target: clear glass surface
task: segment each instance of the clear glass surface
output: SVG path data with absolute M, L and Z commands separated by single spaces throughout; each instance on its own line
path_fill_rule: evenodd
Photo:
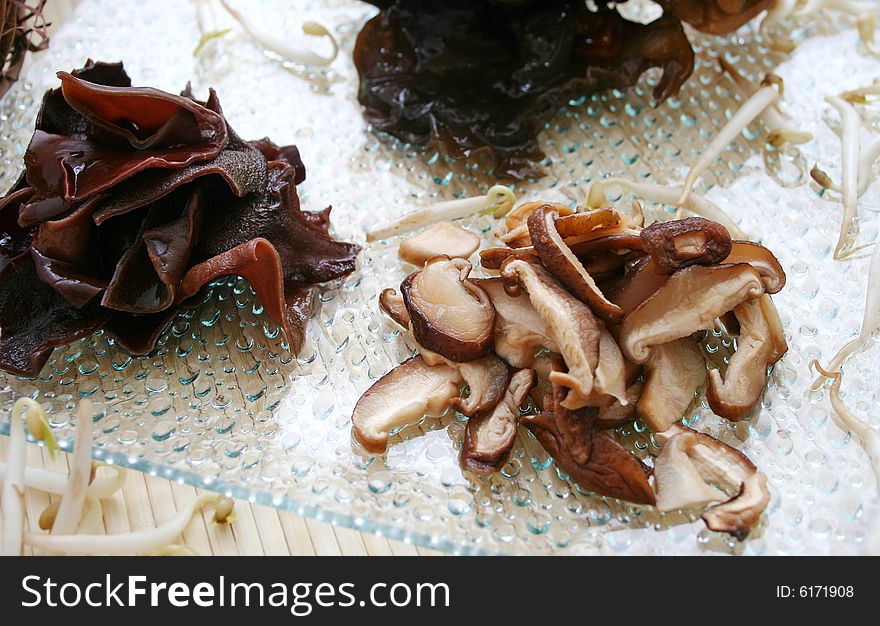
M 100 333 L 57 350 L 37 380 L 0 374 L 0 414 L 5 421 L 14 398 L 26 394 L 44 403 L 63 446 L 71 445 L 77 399 L 88 396 L 96 402 L 96 458 L 355 528 L 457 553 L 782 554 L 847 554 L 861 552 L 868 519 L 878 508 L 867 455 L 831 415 L 826 391 L 809 392 L 811 359 L 827 359 L 858 332 L 864 299 L 867 259 L 836 262 L 830 257 L 842 210 L 836 198 L 822 196 L 807 174 L 814 162 L 839 179 L 837 120 L 822 97 L 871 82 L 877 72 L 877 60 L 856 53 L 857 34 L 851 27 L 826 18 L 795 29 L 800 45 L 790 56 L 768 50 L 752 27 L 724 39 L 691 33 L 699 62 L 683 93 L 655 108 L 649 94 L 658 74 L 651 72 L 633 89 L 600 94 L 565 105 L 542 133 L 546 177 L 516 189 L 526 197 L 583 203 L 590 181 L 616 174 L 661 183 L 681 181 L 689 166 L 739 105 L 730 82 L 717 69 L 721 55 L 755 80 L 772 69 L 786 81 L 784 106 L 797 127 L 814 133 L 811 143 L 779 153 L 765 148 L 759 124 L 749 127 L 716 161 L 698 188 L 732 216 L 746 233 L 773 249 L 788 272 L 788 286 L 776 297 L 791 349 L 774 369 L 760 409 L 735 426 L 715 417 L 700 398 L 685 421 L 740 448 L 768 475 L 772 499 L 760 528 L 743 544 L 705 530 L 697 512 L 665 514 L 584 493 L 557 472 L 552 460 L 528 434 L 521 431 L 511 462 L 491 479 L 462 474 L 457 460 L 464 422 L 452 414 L 403 429 L 382 458 L 364 455 L 351 444 L 350 415 L 357 398 L 375 380 L 414 351 L 414 343 L 377 310 L 377 293 L 404 278 L 394 240 L 367 245 L 354 275 L 318 290 L 304 350 L 292 356 L 245 281 L 233 277 L 216 282 L 210 296 L 196 309 L 182 312 L 152 356 L 129 357 Z M 332 206 L 336 237 L 363 242 L 366 229 L 420 205 L 484 191 L 491 184 L 481 163 L 449 162 L 434 149 L 420 150 L 374 135 L 361 118 L 351 52 L 359 27 L 376 9 L 356 1 L 247 3 L 248 18 L 272 34 L 318 46 L 327 43 L 299 34 L 303 20 L 316 20 L 329 27 L 341 43 L 341 54 L 326 71 L 284 64 L 245 37 L 214 2 L 204 6 L 205 29 L 232 27 L 234 31 L 209 43 L 199 57 L 192 55 L 199 37 L 195 3 L 83 0 L 73 17 L 56 32 L 49 51 L 33 56 L 22 80 L 0 102 L 0 188 L 7 188 L 18 175 L 42 92 L 57 83 L 53 72 L 81 66 L 87 59 L 122 60 L 135 83 L 179 92 L 189 80 L 198 96 L 214 86 L 233 128 L 245 138 L 267 137 L 299 146 L 309 174 L 300 191 L 305 209 Z M 880 368 L 873 342 L 845 365 L 845 400 L 877 428 Z M 877 241 L 878 184 L 861 199 L 861 242 Z M 616 432 L 640 455 L 658 451 L 650 431 L 638 421 Z M 650 3 L 629 2 L 625 11 L 647 20 L 656 10 Z M 463 224 L 492 240 L 490 219 L 468 219 Z M 730 349 L 727 338 L 708 336 L 709 351 Z M 669 217 L 672 209 L 647 203 L 649 216 Z M 612 195 L 618 206 L 626 209 L 630 198 Z

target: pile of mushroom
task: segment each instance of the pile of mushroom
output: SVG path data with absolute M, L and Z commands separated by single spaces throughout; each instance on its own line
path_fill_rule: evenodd
M 781 323 L 770 297 L 784 287 L 786 275 L 772 252 L 757 243 L 732 240 L 725 226 L 698 216 L 645 226 L 641 210 L 626 216 L 609 207 L 577 210 L 551 203 L 533 202 L 514 207 L 494 232 L 507 247 L 486 248 L 479 253 L 482 273 L 471 265 L 473 235 L 449 222 L 401 242 L 400 257 L 420 267 L 403 281 L 398 291 L 386 289 L 379 298 L 381 308 L 398 324 L 409 330 L 422 351 L 376 381 L 357 403 L 352 418 L 354 438 L 370 453 L 385 452 L 391 432 L 452 408 L 468 418 L 460 456 L 462 467 L 482 475 L 500 471 L 512 452 L 519 422 L 530 430 L 564 473 L 584 490 L 667 511 L 703 507 L 706 526 L 742 539 L 754 528 L 769 500 L 766 479 L 741 452 L 679 423 L 704 385 L 710 409 L 727 420 L 739 421 L 751 414 L 761 399 L 769 369 L 787 350 Z M 664 446 L 651 467 L 617 442 L 608 430 L 639 418 L 643 420 Z M 737 348 L 723 372 L 707 362 L 699 342 L 703 332 L 721 327 L 736 338 Z

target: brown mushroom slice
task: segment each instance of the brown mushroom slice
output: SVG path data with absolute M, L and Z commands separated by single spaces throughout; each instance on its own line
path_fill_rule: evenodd
M 417 234 L 404 239 L 400 244 L 398 251 L 398 255 L 402 260 L 422 268 L 428 260 L 443 255 L 453 258 L 467 259 L 477 250 L 480 244 L 480 238 L 475 234 L 449 221 L 437 223 Z
M 746 456 L 711 436 L 677 425 L 657 437 L 664 447 L 655 463 L 655 473 L 658 509 L 662 501 L 665 511 L 678 504 L 696 505 L 704 504 L 717 498 L 727 498 L 726 495 L 713 493 L 705 487 L 713 485 L 735 494 L 732 498 L 710 508 L 701 517 L 711 530 L 728 533 L 740 540 L 744 539 L 759 520 L 770 499 L 765 477 Z M 698 478 L 702 480 L 704 486 L 700 486 Z
M 595 231 L 621 228 L 622 221 L 620 215 L 612 208 L 600 208 L 594 210 L 579 212 L 566 216 L 559 215 L 555 223 L 556 229 L 560 237 L 564 239 L 576 237 L 580 238 L 588 236 Z M 544 205 L 544 211 L 554 211 L 554 205 Z
M 502 400 L 510 379 L 510 369 L 506 363 L 493 354 L 468 362 L 456 362 L 423 348 L 421 354 L 424 361 L 429 365 L 446 365 L 457 370 L 469 388 L 469 394 L 466 398 L 462 397 L 454 398 L 449 404 L 465 416 L 472 417 L 489 412 Z
M 393 320 L 401 326 L 408 329 L 410 325 L 410 318 L 403 297 L 393 289 L 389 288 L 384 290 L 380 293 L 379 300 L 380 308 Z
M 523 369 L 518 371 L 511 377 L 503 398 L 490 413 L 474 417 L 468 420 L 463 441 L 460 458 L 462 466 L 475 472 L 483 474 L 497 473 L 506 464 L 515 441 L 521 406 L 536 383 L 537 379 L 534 370 Z
M 729 498 L 725 493 L 707 483 L 701 474 L 699 469 L 688 453 L 688 447 L 694 444 L 691 437 L 673 436 L 663 444 L 662 450 L 655 460 L 654 467 L 654 476 L 657 495 L 656 507 L 658 511 L 666 512 L 697 507 L 701 508 L 713 502 L 723 502 Z
M 606 407 L 600 408 L 594 422 L 595 427 L 601 429 L 609 429 L 617 427 L 632 421 L 636 415 L 637 403 L 641 395 L 643 387 L 643 381 L 637 380 L 628 386 L 626 390 L 626 402 L 625 404 L 616 399 Z
M 599 359 L 600 326 L 588 306 L 573 296 L 540 264 L 516 258 L 506 260 L 501 269 L 501 274 L 508 292 L 517 291 L 521 288 L 527 292 L 531 304 L 546 324 L 549 332 L 568 369 L 568 373 L 554 372 L 551 376 L 554 383 L 568 388 L 569 392 L 563 403 L 567 408 L 578 408 L 578 400 L 589 397 L 594 387 L 594 372 Z
M 654 346 L 644 366 L 644 383 L 636 411 L 654 433 L 663 432 L 679 421 L 694 400 L 696 392 L 703 384 L 706 379 L 706 365 L 705 360 L 695 340 L 689 336 L 665 344 Z
M 501 277 L 490 279 L 474 279 L 474 283 L 480 286 L 487 292 L 496 312 L 495 339 L 495 353 L 516 368 L 524 368 L 532 365 L 535 353 L 542 347 L 552 351 L 559 351 L 556 342 L 550 335 L 550 331 L 544 319 L 540 316 L 531 303 L 529 297 L 522 295 L 515 297 L 508 295 Z
M 650 297 L 626 315 L 621 326 L 620 338 L 622 351 L 627 358 L 637 363 L 645 363 L 650 355 L 651 347 L 673 341 L 689 335 L 699 330 L 713 329 L 715 319 L 741 303 L 761 296 L 764 292 L 763 283 L 757 271 L 747 264 L 737 264 L 709 267 L 694 265 L 676 272 Z
M 716 414 L 731 421 L 739 421 L 749 414 L 760 399 L 766 385 L 768 367 L 777 361 L 781 356 L 777 348 L 777 340 L 765 315 L 762 305 L 763 299 L 756 299 L 739 305 L 732 310 L 739 323 L 739 333 L 736 350 L 729 359 L 728 365 L 723 377 L 718 369 L 711 369 L 708 373 L 707 398 L 709 405 Z
M 770 496 L 767 486 L 767 480 L 764 474 L 757 472 L 744 480 L 737 495 L 724 503 L 711 507 L 703 513 L 702 517 L 708 528 L 715 531 L 728 533 L 741 541 L 747 537 L 752 528 L 757 525 L 764 510 L 769 502 Z
M 495 310 L 486 292 L 467 278 L 473 267 L 468 261 L 441 256 L 429 260 L 421 271 L 410 274 L 401 285 L 401 292 L 410 317 L 413 334 L 418 343 L 428 349 L 456 362 L 464 362 L 478 359 L 486 355 L 491 350 L 495 321 Z
M 578 463 L 565 445 L 554 421 L 553 414 L 545 410 L 542 414 L 531 416 L 524 416 L 521 421 L 535 436 L 547 453 L 553 458 L 559 469 L 570 477 L 580 487 L 598 494 L 640 504 L 654 504 L 655 496 L 648 481 L 648 473 L 643 463 L 624 448 L 605 432 L 593 430 L 590 448 L 590 457 L 586 463 Z
M 383 453 L 387 448 L 389 435 L 394 429 L 420 421 L 424 416 L 440 416 L 449 406 L 452 399 L 458 396 L 461 376 L 457 370 L 444 365 L 429 366 L 419 355 L 405 361 L 378 380 L 362 395 L 355 406 L 352 416 L 352 431 L 356 440 L 370 453 Z
M 780 263 L 773 253 L 765 247 L 753 242 L 734 240 L 732 244 L 731 250 L 723 264 L 748 263 L 757 270 L 764 282 L 766 293 L 773 294 L 779 292 L 784 286 L 786 282 L 786 275 Z
M 537 258 L 537 254 L 531 246 L 519 248 L 492 248 L 481 250 L 479 254 L 481 266 L 485 269 L 498 270 L 507 258 L 516 256 L 522 258 L 527 258 L 525 255 L 531 256 Z
M 619 283 L 613 289 L 609 290 L 608 297 L 627 314 L 650 297 L 664 285 L 669 277 L 656 272 L 654 264 L 649 256 L 638 261 Z
M 671 274 L 676 271 L 695 264 L 712 265 L 722 262 L 730 253 L 732 242 L 728 231 L 723 225 L 700 217 L 691 217 L 683 219 L 655 223 L 642 230 L 640 234 L 644 249 L 652 258 L 659 274 Z
M 507 215 L 503 224 L 496 232 L 497 238 L 511 248 L 519 248 L 531 246 L 531 241 L 527 222 L 528 218 L 535 209 L 545 206 L 550 206 L 562 216 L 566 216 L 574 213 L 574 209 L 565 205 L 557 203 L 548 203 L 541 201 L 524 203 L 516 207 Z
M 618 322 L 625 314 L 621 308 L 607 299 L 599 289 L 595 282 L 559 234 L 555 223 L 558 216 L 557 212 L 539 208 L 534 211 L 528 220 L 528 224 L 533 246 L 543 263 L 554 276 L 576 297 L 587 304 L 598 316 L 607 321 Z

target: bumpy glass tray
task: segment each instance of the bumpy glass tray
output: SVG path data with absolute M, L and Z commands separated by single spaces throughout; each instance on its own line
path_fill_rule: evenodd
M 744 132 L 703 179 L 701 190 L 732 215 L 746 233 L 773 249 L 789 273 L 788 286 L 775 298 L 791 348 L 774 370 L 759 412 L 734 426 L 714 417 L 701 399 L 685 421 L 740 448 L 768 475 L 772 499 L 760 528 L 743 544 L 706 530 L 696 514 L 665 514 L 584 493 L 563 478 L 535 440 L 521 431 L 511 462 L 492 479 L 463 475 L 456 460 L 464 423 L 452 414 L 407 428 L 394 437 L 387 457 L 367 457 L 354 449 L 350 435 L 350 415 L 356 399 L 372 382 L 413 352 L 415 345 L 378 311 L 376 294 L 404 277 L 393 241 L 366 246 L 355 275 L 319 290 L 303 353 L 291 356 L 244 280 L 220 280 L 202 305 L 180 315 L 153 356 L 128 357 L 100 333 L 58 350 L 35 381 L 0 374 L 0 413 L 5 421 L 14 398 L 26 394 L 43 402 L 64 445 L 70 446 L 78 397 L 91 397 L 96 404 L 96 458 L 366 531 L 459 553 L 785 554 L 861 552 L 868 517 L 876 513 L 878 500 L 865 453 L 832 418 L 826 392 L 810 393 L 810 359 L 829 356 L 859 331 L 866 276 L 866 259 L 835 263 L 830 257 L 842 210 L 836 200 L 822 197 L 806 173 L 815 161 L 838 178 L 836 121 L 821 97 L 870 82 L 880 68 L 876 60 L 856 54 L 857 35 L 850 25 L 823 18 L 794 31 L 801 44 L 789 57 L 768 50 L 751 26 L 726 39 L 691 34 L 697 50 L 697 69 L 680 95 L 655 108 L 648 95 L 656 73 L 626 92 L 613 91 L 569 103 L 542 134 L 547 176 L 516 191 L 529 197 L 583 203 L 590 182 L 613 174 L 666 183 L 682 181 L 688 166 L 738 105 L 729 82 L 717 69 L 721 55 L 755 79 L 772 68 L 786 80 L 785 106 L 799 126 L 816 137 L 798 151 L 766 152 L 757 125 Z M 25 77 L 0 102 L 0 188 L 6 189 L 17 177 L 42 91 L 56 84 L 54 71 L 82 66 L 86 59 L 123 60 L 135 83 L 178 91 L 191 79 L 197 95 L 215 86 L 231 125 L 243 136 L 299 144 L 309 175 L 300 189 L 306 209 L 333 205 L 334 231 L 341 238 L 363 242 L 365 229 L 423 204 L 483 192 L 490 183 L 481 164 L 450 163 L 440 155 L 381 139 L 365 127 L 356 98 L 357 77 L 350 58 L 355 36 L 374 8 L 354 1 L 246 3 L 251 20 L 278 36 L 298 37 L 303 20 L 318 20 L 333 30 L 343 48 L 329 70 L 318 71 L 284 64 L 263 52 L 237 31 L 210 43 L 199 58 L 192 56 L 199 34 L 194 3 L 84 0 L 71 19 L 54 35 L 49 51 L 33 57 Z M 845 368 L 845 395 L 854 410 L 877 426 L 880 372 L 876 350 L 859 353 Z M 862 198 L 862 242 L 877 240 L 877 185 Z M 650 432 L 638 422 L 618 430 L 617 436 L 642 453 L 657 452 Z M 203 20 L 207 29 L 234 25 L 210 2 Z M 629 2 L 625 11 L 649 19 L 657 12 L 650 3 Z M 491 239 L 489 218 L 476 218 L 464 224 Z M 708 337 L 709 350 L 726 348 L 724 337 Z M 647 205 L 653 216 L 669 215 L 669 208 Z M 625 209 L 629 198 L 611 198 Z

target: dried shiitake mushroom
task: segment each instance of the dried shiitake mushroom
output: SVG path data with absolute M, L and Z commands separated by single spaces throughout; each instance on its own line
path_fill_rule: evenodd
M 623 309 L 608 300 L 598 287 L 593 279 L 565 242 L 556 227 L 556 222 L 559 217 L 558 213 L 541 206 L 533 212 L 527 221 L 533 246 L 544 265 L 567 289 L 579 299 L 589 305 L 595 314 L 605 320 L 616 322 L 623 318 Z
M 671 342 L 653 347 L 647 360 L 644 365 L 645 377 L 641 395 L 638 399 L 637 408 L 638 415 L 643 418 L 650 429 L 654 432 L 664 432 L 681 418 L 694 400 L 696 392 L 704 384 L 707 374 L 705 360 L 695 340 L 691 337 L 685 337 Z
M 490 413 L 477 416 L 468 420 L 461 451 L 461 465 L 473 471 L 484 474 L 498 472 L 506 463 L 515 440 L 520 411 L 520 407 L 537 381 L 535 371 L 528 369 L 523 369 L 518 371 L 511 377 L 503 398 Z
M 654 223 L 641 231 L 640 236 L 644 249 L 651 257 L 658 273 L 669 274 L 692 265 L 712 265 L 722 262 L 731 252 L 731 238 L 726 228 L 720 224 L 700 217 L 692 217 L 685 219 Z
M 621 326 L 621 347 L 626 357 L 637 363 L 644 363 L 650 355 L 651 347 L 679 339 L 700 330 L 708 330 L 714 326 L 714 320 L 741 303 L 762 296 L 765 290 L 759 273 L 747 263 L 708 267 L 694 265 L 676 272 L 650 297 L 627 314 Z
M 405 361 L 374 383 L 359 399 L 352 414 L 352 427 L 354 438 L 370 453 L 380 453 L 386 450 L 390 433 L 394 429 L 417 422 L 427 416 L 437 416 L 447 410 L 452 399 L 458 396 L 461 376 L 457 370 L 442 364 L 430 366 L 419 355 Z
M 403 240 L 400 244 L 398 254 L 402 260 L 421 268 L 428 260 L 443 255 L 453 258 L 467 259 L 479 246 L 480 240 L 477 235 L 449 221 L 444 221 L 436 224 L 422 231 Z
M 657 509 L 663 511 L 699 506 L 716 501 L 722 502 L 707 509 L 702 517 L 710 529 L 728 533 L 742 541 L 757 524 L 770 499 L 765 476 L 739 451 L 706 434 L 677 425 L 657 437 L 664 447 L 656 460 L 654 470 L 657 492 Z M 732 498 L 712 485 L 733 493 Z
M 708 371 L 707 399 L 713 411 L 728 420 L 737 421 L 747 416 L 760 398 L 766 385 L 767 368 L 778 361 L 784 354 L 787 348 L 783 332 L 776 316 L 768 313 L 764 308 L 765 300 L 761 298 L 740 304 L 732 310 L 739 324 L 737 349 L 729 359 L 728 365 L 723 377 L 717 368 Z
M 480 358 L 487 355 L 491 348 L 495 321 L 495 310 L 485 291 L 468 279 L 472 266 L 467 260 L 442 256 L 429 260 L 422 270 L 407 277 L 401 285 L 401 292 L 410 318 L 413 334 L 420 345 L 453 361 L 464 362 Z

